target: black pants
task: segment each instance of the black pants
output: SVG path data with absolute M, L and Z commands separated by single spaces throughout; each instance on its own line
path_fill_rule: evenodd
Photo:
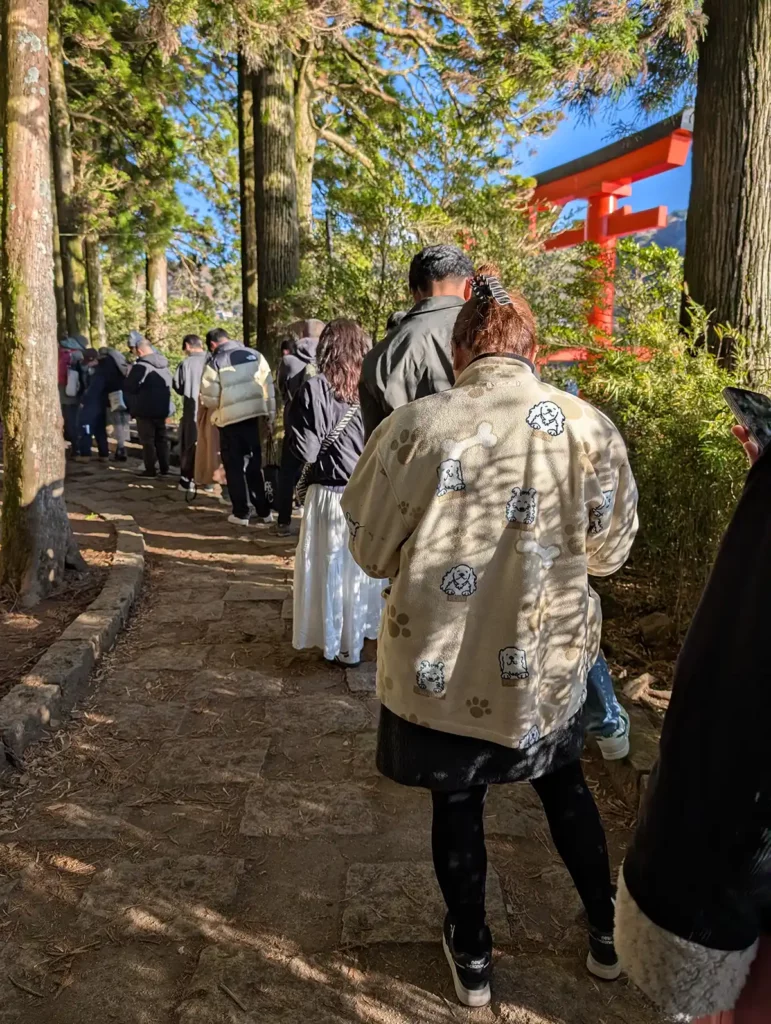
M 485 919 L 485 887 L 487 868 L 487 856 L 484 837 L 483 815 L 487 786 L 477 786 L 460 792 L 432 792 L 433 804 L 432 850 L 437 878 L 449 911 L 456 925 L 456 942 L 459 950 L 475 955 L 483 951 L 489 940 Z M 544 807 L 553 841 L 571 876 L 593 926 L 607 933 L 613 930 L 612 886 L 605 834 L 594 799 L 586 784 L 580 762 L 576 761 L 550 774 L 531 781 Z
M 249 518 L 249 500 L 253 504 L 258 516 L 267 518 L 271 510 L 265 494 L 264 480 L 261 469 L 261 452 L 259 436 L 259 419 L 255 418 L 220 428 L 220 452 L 226 475 L 228 489 L 233 508 L 233 515 L 243 520 Z
M 150 474 L 155 474 L 157 463 L 161 473 L 167 473 L 169 469 L 169 446 L 166 429 L 166 418 L 140 418 L 136 419 L 140 443 L 142 444 L 145 469 Z
M 294 491 L 304 464 L 291 453 L 288 438 L 285 434 L 283 442 L 278 487 L 278 522 L 282 525 L 289 525 L 291 521 Z
M 179 441 L 180 474 L 183 481 L 188 482 L 194 478 L 195 457 L 197 438 L 196 403 L 194 399 L 185 398 L 182 419 L 180 424 Z

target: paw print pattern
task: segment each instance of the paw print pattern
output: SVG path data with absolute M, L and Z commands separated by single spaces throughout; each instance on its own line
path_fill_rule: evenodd
M 390 636 L 395 638 L 401 636 L 405 638 L 411 637 L 411 629 L 407 627 L 410 620 L 408 615 L 404 613 L 398 613 L 392 604 L 389 608 L 387 626 Z
M 410 507 L 409 503 L 405 501 L 399 502 L 397 507 L 402 515 L 405 516 L 409 513 Z
M 403 466 L 410 462 L 416 453 L 418 434 L 415 430 L 411 432 L 405 429 L 400 432 L 399 438 L 392 441 L 390 447 L 396 454 L 397 459 Z
M 478 719 L 492 714 L 492 710 L 489 706 L 488 700 L 475 697 L 466 701 L 466 705 L 469 709 L 469 712 L 472 717 Z

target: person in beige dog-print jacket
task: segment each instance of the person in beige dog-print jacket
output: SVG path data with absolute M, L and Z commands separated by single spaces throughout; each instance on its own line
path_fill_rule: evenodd
M 440 791 L 471 792 L 495 781 L 536 780 L 561 854 L 559 819 L 579 789 L 583 800 L 572 809 L 575 833 L 582 818 L 597 823 L 585 830 L 596 850 L 572 855 L 597 869 L 581 890 L 593 928 L 606 937 L 612 932 L 609 871 L 595 853 L 605 845 L 600 824 L 580 769 L 586 676 L 599 651 L 601 611 L 587 575 L 608 576 L 625 563 L 637 529 L 636 489 L 623 440 L 610 419 L 589 404 L 541 381 L 534 370 L 535 323 L 521 295 L 508 295 L 490 274 L 479 276 L 456 324 L 453 342 L 456 386 L 396 410 L 374 431 L 342 498 L 355 559 L 370 576 L 391 580 L 378 645 L 377 688 L 383 706 L 378 746 L 378 768 L 397 782 L 429 786 L 437 799 Z M 611 941 L 610 951 L 592 947 L 593 965 L 618 973 Z M 453 888 L 439 863 L 436 870 L 453 918 Z M 464 941 L 474 947 L 479 921 L 465 928 Z

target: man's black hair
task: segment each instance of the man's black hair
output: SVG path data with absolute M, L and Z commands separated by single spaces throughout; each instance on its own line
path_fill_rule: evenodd
M 230 340 L 227 332 L 222 328 L 214 328 L 207 333 L 206 338 L 207 345 L 214 345 L 224 341 Z
M 409 287 L 411 291 L 428 291 L 432 281 L 440 281 L 448 278 L 465 279 L 473 276 L 474 270 L 471 260 L 458 247 L 441 244 L 426 247 L 412 259 L 409 271 Z
M 187 347 L 198 350 L 199 349 L 203 349 L 203 343 L 201 337 L 195 334 L 189 334 L 184 337 L 182 343 L 183 350 Z

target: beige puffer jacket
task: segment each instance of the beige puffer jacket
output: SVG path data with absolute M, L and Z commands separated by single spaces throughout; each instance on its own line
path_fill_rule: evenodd
M 201 378 L 200 403 L 212 410 L 212 423 L 220 428 L 258 417 L 267 417 L 272 427 L 275 420 L 276 408 L 273 378 L 268 363 L 261 353 L 238 342 L 230 340 L 221 345 L 207 363 Z

